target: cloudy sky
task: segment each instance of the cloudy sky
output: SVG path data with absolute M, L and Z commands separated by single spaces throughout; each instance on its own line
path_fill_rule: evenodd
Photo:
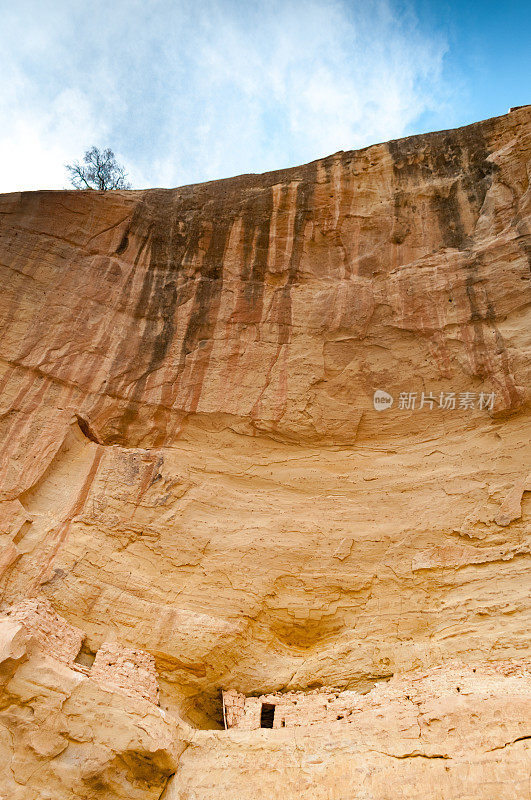
M 531 103 L 529 39 L 530 2 L 451 0 L 191 0 L 0 0 L 0 191 L 67 187 L 64 164 L 80 157 L 90 145 L 113 148 L 127 169 L 134 187 L 175 186 L 248 172 L 260 172 L 303 163 L 324 155 L 414 133 L 453 127 L 506 112 L 509 106 Z

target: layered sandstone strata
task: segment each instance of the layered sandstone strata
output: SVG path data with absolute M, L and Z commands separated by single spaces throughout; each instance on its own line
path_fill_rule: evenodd
M 113 684 L 87 676 L 48 654 L 22 625 L 9 617 L 0 620 L 0 729 L 0 776 L 3 794 L 11 800 L 34 798 L 82 798 L 86 800 L 143 800 L 223 797 L 232 800 L 279 797 L 289 800 L 323 800 L 356 797 L 401 800 L 446 800 L 450 797 L 479 800 L 515 800 L 529 796 L 529 717 L 531 713 L 530 662 L 476 662 L 475 667 L 451 664 L 425 671 L 416 670 L 360 696 L 341 720 L 312 724 L 313 705 L 301 699 L 310 724 L 292 729 L 211 731 L 195 730 L 146 700 L 116 692 Z
M 456 664 L 462 669 L 521 660 L 529 651 L 529 399 L 530 107 L 458 130 L 419 136 L 333 156 L 293 169 L 176 189 L 133 192 L 36 192 L 0 196 L 1 337 L 0 342 L 0 584 L 3 608 L 40 596 L 85 636 L 87 652 L 96 653 L 107 640 L 153 657 L 162 710 L 196 728 L 222 728 L 221 689 L 257 696 L 333 686 L 350 692 L 382 691 L 392 676 Z M 341 776 L 353 765 L 370 764 L 373 797 L 381 799 L 399 771 L 412 799 L 421 772 L 448 797 L 519 798 L 524 733 L 500 737 L 494 732 L 514 714 L 501 689 L 495 715 L 466 751 L 468 705 L 454 718 L 463 773 L 476 776 L 468 796 L 442 758 L 427 763 L 424 750 L 400 763 L 391 756 L 368 754 L 360 740 L 344 746 L 347 727 L 304 735 L 304 769 L 297 754 L 293 731 L 196 731 L 171 782 L 173 797 L 213 797 L 214 764 L 230 764 L 235 799 L 260 795 L 248 772 L 257 759 L 267 767 L 263 790 L 323 799 L 337 777 L 338 799 L 351 789 Z M 445 744 L 452 722 L 431 724 L 432 753 L 449 753 Z M 36 779 L 23 798 L 48 798 L 45 778 Z M 381 412 L 372 403 L 378 389 L 394 398 Z M 95 715 L 110 737 L 117 722 Z M 324 766 L 318 760 L 328 747 L 339 755 Z M 115 778 L 107 797 L 120 796 Z M 124 695 L 114 691 L 117 715 Z
M 158 706 L 136 696 L 117 690 L 113 684 L 86 676 L 75 664 L 67 664 L 45 649 L 36 636 L 11 617 L 0 618 L 0 796 L 8 800 L 28 800 L 65 798 L 89 800 L 115 798 L 126 800 L 158 800 L 178 765 L 179 756 L 186 747 L 187 728 L 173 718 L 168 718 Z

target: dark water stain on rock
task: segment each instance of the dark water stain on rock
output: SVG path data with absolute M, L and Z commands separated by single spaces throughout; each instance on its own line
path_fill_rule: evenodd
M 232 222 L 230 218 L 220 213 L 217 221 L 212 230 L 207 250 L 203 258 L 199 274 L 191 278 L 194 285 L 192 308 L 181 346 L 179 363 L 175 379 L 179 380 L 184 369 L 187 356 L 194 351 L 200 342 L 211 341 L 217 318 L 223 283 L 223 260 Z M 219 213 L 224 209 L 218 208 Z
M 472 216 L 477 219 L 497 166 L 488 160 L 489 153 L 483 129 L 476 124 L 465 129 L 454 131 L 446 131 L 389 142 L 387 146 L 393 160 L 393 170 L 396 182 L 395 203 L 395 221 L 399 232 L 409 225 L 415 224 L 415 220 L 405 221 L 406 210 L 404 201 L 406 192 L 418 194 L 420 186 L 430 186 L 430 205 L 436 216 L 441 236 L 441 246 L 462 249 L 469 244 L 458 198 L 468 203 Z
M 120 242 L 115 252 L 116 255 L 120 255 L 124 253 L 128 247 L 129 241 L 129 232 L 130 228 L 129 225 L 124 233 Z
M 303 253 L 305 228 L 311 211 L 311 202 L 316 184 L 317 170 L 317 164 L 309 164 L 304 176 L 298 184 L 296 193 L 294 221 L 293 226 L 293 243 L 288 265 L 288 273 L 285 285 L 276 289 L 269 316 L 270 321 L 278 326 L 278 344 L 283 345 L 289 343 L 292 327 L 292 299 L 291 295 L 292 289 L 298 277 Z
M 468 241 L 468 237 L 466 236 L 461 218 L 459 204 L 457 198 L 458 182 L 454 181 L 448 189 L 444 190 L 435 190 L 430 199 L 430 204 L 436 215 L 443 245 L 449 247 L 461 249 L 465 247 Z
M 473 367 L 474 375 L 482 379 L 488 377 L 488 371 L 487 367 L 488 359 L 487 347 L 485 341 L 484 330 L 483 326 L 484 318 L 480 310 L 475 286 L 479 281 L 477 274 L 477 269 L 475 265 L 470 265 L 470 270 L 466 277 L 465 288 L 470 308 L 470 320 L 472 324 L 474 332 L 474 343 L 473 347 L 474 365 Z
M 466 292 L 471 311 L 470 318 L 474 332 L 474 340 L 473 351 L 474 361 L 473 374 L 483 380 L 488 378 L 496 380 L 496 376 L 492 370 L 497 368 L 503 379 L 503 383 L 506 394 L 506 403 L 509 408 L 517 407 L 521 400 L 520 394 L 516 386 L 505 342 L 497 324 L 497 317 L 494 305 L 488 295 L 487 289 L 478 277 L 479 256 L 469 265 L 465 284 Z M 480 285 L 482 290 L 484 311 L 481 312 L 477 289 Z M 490 330 L 495 347 L 489 346 L 486 341 L 485 333 Z
M 114 420 L 107 426 L 106 443 L 124 443 L 127 439 L 127 429 L 136 418 L 140 401 L 150 374 L 163 362 L 174 335 L 174 313 L 177 301 L 177 281 L 175 277 L 175 267 L 184 251 L 184 240 L 178 228 L 172 225 L 174 215 L 174 193 L 164 190 L 157 190 L 141 200 L 117 250 L 123 253 L 135 243 L 138 251 L 118 302 L 118 309 L 133 309 L 126 333 L 117 349 L 111 368 L 111 378 L 106 389 L 109 393 L 127 398 L 127 407 L 120 417 Z M 141 286 L 137 287 L 141 275 Z
M 219 312 L 223 282 L 223 263 L 229 235 L 241 205 L 238 201 L 238 188 L 227 186 L 225 192 L 212 192 L 207 184 L 193 197 L 177 190 L 158 190 L 147 193 L 136 210 L 126 235 L 129 249 L 132 241 L 141 241 L 141 247 L 123 291 L 120 305 L 130 308 L 134 301 L 132 320 L 118 349 L 112 368 L 113 379 L 107 391 L 128 399 L 126 410 L 109 426 L 108 443 L 126 441 L 129 429 L 136 421 L 149 376 L 164 364 L 175 340 L 177 319 L 180 309 L 187 309 L 184 333 L 173 357 L 176 362 L 174 373 L 166 379 L 171 385 L 162 389 L 162 405 L 169 411 L 185 380 L 185 410 L 195 410 L 213 346 L 213 335 Z M 262 279 L 267 261 L 267 242 L 270 213 L 267 201 L 261 213 L 258 229 L 258 249 L 249 267 L 249 282 L 257 284 Z M 142 282 L 134 300 L 137 266 L 143 252 L 148 261 L 142 265 Z M 162 431 L 156 439 L 162 441 L 165 435 Z
M 245 202 L 241 217 L 242 226 L 240 240 L 242 248 L 242 261 L 240 273 L 241 286 L 239 288 L 232 321 L 238 324 L 259 324 L 262 318 L 265 283 L 269 254 L 269 247 L 271 223 L 273 211 L 273 192 L 271 187 L 267 187 Z

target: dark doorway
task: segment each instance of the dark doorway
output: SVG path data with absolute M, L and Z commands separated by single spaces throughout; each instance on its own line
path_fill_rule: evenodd
M 90 668 L 95 660 L 95 653 L 91 651 L 84 642 L 78 654 L 74 659 L 74 663 Z
M 261 708 L 260 727 L 263 728 L 273 728 L 275 709 L 275 705 L 273 704 L 263 703 Z

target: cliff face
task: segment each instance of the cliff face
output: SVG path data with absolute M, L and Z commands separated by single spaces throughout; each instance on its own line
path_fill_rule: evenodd
M 88 655 L 110 639 L 154 655 L 165 719 L 154 721 L 149 748 L 108 755 L 108 743 L 93 744 L 113 763 L 112 777 L 99 780 L 97 763 L 87 785 L 67 783 L 53 797 L 190 798 L 284 796 L 341 799 L 358 784 L 345 774 L 361 769 L 368 797 L 522 797 L 519 770 L 529 731 L 504 731 L 528 690 L 487 677 L 502 663 L 521 664 L 529 646 L 527 561 L 531 513 L 529 455 L 531 189 L 529 183 L 530 107 L 462 129 L 420 136 L 335 155 L 302 167 L 171 190 L 116 192 L 35 192 L 0 196 L 1 337 L 0 342 L 0 589 L 4 609 L 26 597 L 42 597 L 85 634 Z M 377 713 L 362 738 L 332 725 L 302 739 L 293 731 L 205 731 L 222 725 L 221 688 L 255 695 L 330 686 L 366 692 L 384 707 L 385 726 L 403 737 L 399 697 L 386 694 L 386 681 L 413 670 L 448 675 L 477 668 L 469 690 L 485 710 L 467 749 L 470 703 L 452 711 L 447 686 L 430 680 L 418 690 L 441 711 L 421 718 L 413 749 L 378 740 Z M 32 723 L 23 709 L 15 726 L 10 706 L 26 709 L 28 680 L 37 692 L 40 651 L 29 644 L 21 657 L 23 678 L 13 678 L 16 658 L 6 655 L 6 697 L 2 749 L 16 780 L 4 794 L 25 800 L 49 797 L 51 775 L 68 771 L 76 750 L 69 733 L 59 767 L 43 766 L 27 742 Z M 89 689 L 84 713 L 107 738 L 115 725 L 133 740 L 135 706 L 114 693 L 112 718 L 101 714 L 101 688 Z M 31 749 L 31 787 L 16 765 Z M 261 785 L 248 777 L 258 759 L 268 773 Z M 38 690 L 42 709 L 56 697 L 47 682 Z M 374 408 L 377 389 L 393 397 L 392 407 Z M 68 666 L 47 666 L 69 684 Z M 164 766 L 153 755 L 160 734 Z M 225 784 L 214 777 L 225 763 Z M 465 775 L 476 776 L 469 792 Z M 75 757 L 92 762 L 87 750 Z

